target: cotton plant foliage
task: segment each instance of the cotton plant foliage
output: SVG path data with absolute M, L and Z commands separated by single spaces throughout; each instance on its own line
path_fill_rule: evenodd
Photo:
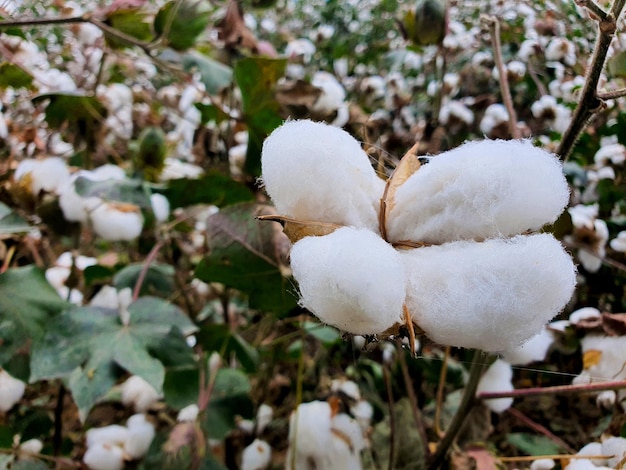
M 525 140 L 473 142 L 430 158 L 424 165 L 410 149 L 387 182 L 378 176 L 357 141 L 346 132 L 323 123 L 290 120 L 273 132 L 263 145 L 262 180 L 280 215 L 265 218 L 281 222 L 292 242 L 291 265 L 299 285 L 302 304 L 325 322 L 353 334 L 381 334 L 389 331 L 403 321 L 416 324 L 435 342 L 496 352 L 513 349 L 540 332 L 543 326 L 563 308 L 573 293 L 576 273 L 571 257 L 551 234 L 526 234 L 556 220 L 568 202 L 569 190 L 558 159 Z

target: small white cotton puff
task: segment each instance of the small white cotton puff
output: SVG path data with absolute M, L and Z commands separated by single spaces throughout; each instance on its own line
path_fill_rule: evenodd
M 511 365 L 527 365 L 533 362 L 543 361 L 554 341 L 554 335 L 544 327 L 540 332 L 521 345 L 511 350 L 504 351 L 501 357 Z
M 405 283 L 404 272 L 399 253 L 377 235 L 369 230 L 350 227 L 343 227 L 330 234 L 319 237 L 306 237 L 294 244 L 291 253 L 291 265 L 294 276 L 299 284 L 302 306 L 314 313 L 319 319 L 344 331 L 355 334 L 374 334 L 381 333 L 400 321 L 405 294 Z
M 134 460 L 143 457 L 147 452 L 155 435 L 155 428 L 153 424 L 147 420 L 145 414 L 135 414 L 128 419 L 126 426 L 128 430 L 128 435 L 124 445 L 124 450 L 127 458 Z
M 199 412 L 199 408 L 197 404 L 192 404 L 187 406 L 180 410 L 177 416 L 177 421 L 182 422 L 195 422 L 198 416 Z
M 137 413 L 142 413 L 148 410 L 159 398 L 159 393 L 145 380 L 138 376 L 131 376 L 120 386 L 122 403 L 126 406 L 132 405 Z
M 556 462 L 554 460 L 550 459 L 537 459 L 532 462 L 530 466 L 530 470 L 550 470 L 556 466 Z
M 328 402 L 322 401 L 314 401 L 299 405 L 296 412 L 292 413 L 289 424 L 289 451 L 287 457 L 288 466 L 293 459 L 296 463 L 294 469 L 307 468 L 307 461 L 313 461 L 316 468 L 324 468 L 322 464 L 328 451 L 331 440 L 331 408 Z
M 569 322 L 574 325 L 576 325 L 580 322 L 584 320 L 589 320 L 599 318 L 601 317 L 601 312 L 597 308 L 591 307 L 584 307 L 579 309 L 578 309 L 571 313 L 569 317 Z
M 498 352 L 514 348 L 538 333 L 544 325 L 564 307 L 572 295 L 576 280 L 575 268 L 570 256 L 553 236 L 545 233 L 531 236 L 519 236 L 509 239 L 491 239 L 481 243 L 462 241 L 404 251 L 400 253 L 407 272 L 408 282 L 407 306 L 414 320 L 432 340 L 442 344 Z
M 485 140 L 466 144 L 448 152 L 432 157 L 429 162 L 410 177 L 396 192 L 394 206 L 387 219 L 387 230 L 391 241 L 407 240 L 437 243 L 463 239 L 480 239 L 502 236 L 508 236 L 539 228 L 554 221 L 563 210 L 569 199 L 569 190 L 560 163 L 556 157 L 524 140 L 513 141 Z
M 314 220 L 361 227 L 377 230 L 380 201 L 385 184 L 376 174 L 367 155 L 356 140 L 348 133 L 332 126 L 307 120 L 287 122 L 272 133 L 264 142 L 262 156 L 262 180 L 279 214 L 306 220 Z
M 477 395 L 481 393 L 502 392 L 508 392 L 513 390 L 512 379 L 512 368 L 510 364 L 498 358 L 487 370 L 480 379 L 477 389 Z M 500 413 L 508 409 L 513 404 L 513 397 L 490 399 L 484 400 L 484 404 L 493 412 Z
M 591 442 L 583 447 L 578 451 L 576 455 L 581 456 L 598 456 L 602 455 L 602 444 L 598 442 Z M 597 466 L 603 466 L 607 465 L 607 459 L 589 459 L 593 464 Z
M 271 459 L 271 448 L 267 442 L 256 438 L 253 442 L 244 449 L 242 455 L 241 470 L 263 470 L 269 466 Z
M 83 461 L 88 468 L 92 470 L 120 470 L 124 468 L 124 452 L 121 446 L 103 443 L 99 443 L 88 447 L 83 457 Z
M 128 241 L 136 239 L 141 233 L 143 226 L 144 219 L 138 206 L 103 201 L 99 203 L 89 212 L 92 225 L 95 232 L 98 236 L 106 240 L 113 241 Z
M 358 385 L 353 381 L 342 378 L 332 380 L 331 385 L 331 391 L 336 392 L 342 392 L 349 397 L 357 401 L 361 399 L 360 391 Z
M 268 424 L 272 421 L 274 412 L 272 407 L 266 404 L 261 404 L 257 410 L 256 419 L 256 432 L 260 433 L 266 428 Z
M 26 384 L 22 381 L 13 377 L 9 373 L 4 370 L 0 370 L 0 412 L 5 412 L 9 410 L 20 401 L 25 391 Z
M 614 456 L 607 460 L 607 466 L 611 468 L 617 468 L 618 464 L 625 458 L 626 454 L 626 439 L 621 437 L 610 437 L 602 442 L 601 455 L 610 455 Z

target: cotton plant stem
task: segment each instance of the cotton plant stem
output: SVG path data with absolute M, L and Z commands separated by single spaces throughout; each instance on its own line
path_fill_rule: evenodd
M 441 427 L 441 413 L 443 405 L 443 399 L 446 381 L 448 366 L 448 361 L 450 356 L 451 348 L 450 346 L 446 346 L 444 353 L 443 361 L 441 365 L 441 369 L 438 386 L 436 397 L 436 402 L 434 422 L 434 429 L 439 438 L 444 437 L 445 431 Z
M 599 20 L 604 21 L 606 20 L 608 15 L 606 11 L 605 11 L 596 3 L 592 0 L 575 0 L 575 3 L 579 6 L 587 9 L 591 13 L 596 16 Z
M 588 392 L 594 392 L 606 390 L 617 390 L 626 389 L 626 381 L 606 381 L 587 384 L 566 385 L 547 387 L 535 387 L 522 389 L 518 389 L 506 392 L 485 392 L 478 394 L 477 398 L 482 400 L 486 399 L 505 398 L 510 398 L 543 395 L 570 394 L 578 394 Z
M 390 374 L 387 365 L 383 365 L 383 372 L 386 388 L 388 398 L 390 433 L 389 453 L 388 470 L 393 470 L 395 463 L 395 447 L 396 425 L 393 394 L 393 391 Z
M 536 460 L 545 459 L 559 460 L 564 459 L 586 459 L 590 460 L 595 459 L 603 459 L 605 460 L 612 457 L 612 455 L 580 455 L 558 454 L 551 454 L 547 455 L 520 456 L 510 457 L 498 457 L 498 460 L 502 462 L 531 462 Z
M 508 72 L 504 64 L 500 35 L 500 24 L 498 19 L 494 16 L 490 16 L 485 19 L 488 22 L 494 56 L 499 75 L 499 83 L 503 102 L 507 110 L 508 118 L 509 131 L 513 139 L 518 139 L 522 137 L 517 123 L 517 116 L 514 108 L 508 81 Z
M 604 18 L 599 20 L 598 27 L 598 33 L 592 58 L 588 69 L 580 99 L 576 108 L 570 124 L 564 134 L 556 153 L 564 162 L 568 159 L 579 137 L 591 118 L 603 105 L 603 101 L 599 98 L 597 90 L 600 77 L 605 63 L 608 50 L 617 28 L 617 21 L 624 8 L 626 0 L 614 0 L 609 12 Z
M 570 453 L 575 454 L 576 450 L 570 447 L 568 444 L 545 427 L 529 418 L 515 408 L 510 408 L 506 411 L 510 414 L 520 421 L 521 421 L 529 427 L 535 431 L 545 436 L 556 444 L 563 449 Z
M 145 261 L 141 271 L 133 289 L 132 300 L 135 301 L 138 299 L 141 288 L 145 279 L 150 266 L 155 259 L 158 253 L 163 245 L 162 241 L 157 242 L 148 255 Z
M 599 92 L 597 93 L 597 97 L 602 100 L 607 100 L 620 98 L 626 96 L 626 88 L 622 88 L 620 89 L 611 91 Z
M 459 406 L 443 438 L 438 444 L 435 452 L 432 456 L 428 464 L 428 470 L 435 470 L 440 467 L 455 439 L 460 431 L 464 422 L 470 411 L 476 403 L 476 392 L 486 360 L 486 353 L 479 350 L 475 350 L 469 373 L 469 378 L 467 383 Z

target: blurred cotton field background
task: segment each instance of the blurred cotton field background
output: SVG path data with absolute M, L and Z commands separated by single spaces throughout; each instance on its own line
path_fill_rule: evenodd
M 626 282 L 626 35 L 622 1 L 390 1 L 188 0 L 0 1 L 0 468 L 290 469 L 477 468 L 620 468 L 626 454 L 625 407 Z M 396 166 L 407 181 L 384 188 Z

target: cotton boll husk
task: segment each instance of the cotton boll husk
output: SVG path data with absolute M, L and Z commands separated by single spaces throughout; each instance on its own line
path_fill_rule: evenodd
M 139 209 L 139 207 L 127 204 L 119 204 L 106 202 L 102 202 L 90 211 L 90 219 L 94 230 L 98 236 L 106 240 L 113 241 L 127 241 L 136 239 L 141 233 L 143 226 L 143 217 Z
M 502 357 L 505 361 L 512 365 L 527 365 L 533 362 L 542 361 L 544 360 L 554 341 L 554 335 L 544 327 L 540 332 L 518 347 L 503 352 Z
M 512 368 L 510 364 L 498 358 L 487 370 L 480 379 L 477 389 L 477 394 L 489 392 L 508 392 L 513 390 L 512 379 Z M 486 406 L 495 413 L 500 413 L 511 407 L 514 398 L 506 398 L 488 399 L 483 401 Z
M 141 414 L 137 414 L 130 417 L 127 422 L 128 436 L 124 444 L 124 449 L 126 456 L 132 459 L 138 459 L 144 456 L 147 452 L 155 435 L 155 430 L 154 426 L 151 422 L 147 421 L 145 415 Z
M 89 446 L 83 457 L 83 462 L 92 470 L 120 470 L 124 468 L 124 452 L 122 448 L 116 445 L 99 443 L 92 446 Z
M 600 455 L 610 455 L 614 456 L 607 460 L 607 466 L 611 468 L 617 468 L 617 464 L 625 457 L 626 451 L 626 439 L 621 437 L 610 437 L 602 442 L 601 451 L 602 451 Z
M 405 294 L 405 278 L 400 256 L 397 251 L 374 233 L 368 230 L 349 227 L 343 227 L 328 235 L 317 237 L 306 237 L 293 245 L 291 252 L 291 265 L 293 273 L 299 284 L 302 306 L 309 309 L 321 320 L 342 330 L 355 334 L 374 334 L 381 333 L 400 321 Z
M 498 352 L 514 348 L 538 333 L 544 325 L 563 308 L 572 295 L 576 280 L 575 268 L 571 258 L 556 239 L 547 233 L 529 236 L 518 236 L 511 239 L 493 239 L 480 243 L 463 241 L 399 252 L 408 273 L 407 306 L 414 320 L 431 339 L 442 344 Z
M 315 461 L 322 458 L 326 453 L 329 447 L 331 439 L 331 408 L 328 402 L 322 401 L 314 401 L 299 405 L 296 412 L 292 413 L 289 424 L 289 435 L 290 453 L 296 452 L 296 458 L 300 461 L 305 461 L 310 458 Z
M 152 385 L 142 378 L 138 376 L 131 376 L 120 386 L 122 403 L 126 406 L 132 405 L 137 413 L 142 413 L 146 411 L 159 399 L 159 395 Z
M 26 385 L 23 381 L 15 378 L 4 370 L 0 370 L 0 411 L 5 412 L 9 410 L 20 401 L 24 393 Z
M 385 184 L 376 174 L 367 155 L 356 140 L 348 133 L 332 126 L 307 120 L 287 122 L 273 132 L 264 142 L 262 156 L 262 178 L 267 191 L 280 214 L 304 220 L 311 220 L 363 227 L 376 231 L 378 226 L 378 211 Z
M 458 148 L 433 157 L 398 189 L 395 195 L 395 204 L 387 219 L 387 229 L 390 241 L 410 240 L 431 243 L 440 243 L 463 239 L 481 239 L 518 234 L 527 230 L 537 229 L 548 223 L 554 222 L 568 202 L 569 190 L 559 162 L 556 157 L 524 140 L 514 141 L 487 140 L 478 142 L 470 142 Z
M 241 470 L 263 470 L 269 466 L 271 459 L 271 448 L 267 442 L 256 438 L 250 445 L 245 448 L 242 454 Z

